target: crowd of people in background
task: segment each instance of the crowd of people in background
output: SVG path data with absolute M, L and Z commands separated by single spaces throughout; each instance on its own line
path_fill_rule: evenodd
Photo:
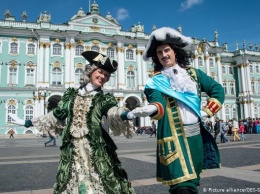
M 209 132 L 214 134 L 213 135 L 213 136 L 216 142 L 217 141 L 217 137 L 220 136 L 220 142 L 222 143 L 229 142 L 225 136 L 226 135 L 233 136 L 233 141 L 245 141 L 246 139 L 245 133 L 246 134 L 256 134 L 260 133 L 260 118 L 253 118 L 249 117 L 245 119 L 239 119 L 238 121 L 234 118 L 227 121 L 225 121 L 216 117 L 214 122 L 210 121 L 210 120 L 206 122 Z

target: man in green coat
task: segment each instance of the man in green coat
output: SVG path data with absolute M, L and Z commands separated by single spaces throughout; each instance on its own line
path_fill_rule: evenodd
M 220 161 L 218 149 L 212 136 L 205 128 L 206 126 L 203 122 L 202 117 L 211 117 L 220 110 L 224 101 L 224 91 L 222 86 L 209 76 L 200 70 L 189 67 L 189 57 L 183 48 L 192 43 L 192 39 L 181 34 L 177 31 L 171 28 L 164 27 L 156 30 L 151 34 L 150 39 L 143 54 L 143 59 L 146 61 L 152 59 L 154 67 L 154 76 L 147 81 L 144 92 L 150 105 L 134 109 L 130 112 L 133 118 L 149 116 L 153 119 L 158 119 L 157 136 L 157 180 L 170 187 L 169 193 L 174 194 L 193 194 L 198 193 L 197 187 L 200 183 L 200 174 L 203 169 L 220 167 Z M 209 96 L 206 106 L 201 109 L 201 93 L 204 92 Z

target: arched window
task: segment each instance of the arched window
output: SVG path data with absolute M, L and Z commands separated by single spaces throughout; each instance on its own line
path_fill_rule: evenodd
M 251 84 L 252 92 L 255 93 L 255 82 L 253 81 L 251 81 Z
M 52 85 L 61 85 L 61 82 L 62 78 L 61 80 L 62 73 L 60 68 L 56 67 L 52 70 Z
M 135 75 L 133 71 L 128 71 L 127 74 L 127 87 L 130 88 L 134 88 L 135 86 Z
M 260 93 L 260 81 L 258 81 L 257 84 L 257 90 L 259 91 L 257 91 L 259 95 Z
M 255 67 L 256 68 L 256 72 L 259 73 L 260 72 L 259 67 L 257 64 Z
M 235 108 L 231 109 L 233 110 L 233 117 L 231 118 L 237 118 L 237 109 Z
M 82 73 L 83 75 L 83 70 L 81 68 L 77 68 L 75 71 L 75 85 L 79 85 L 80 84 L 80 80 Z
M 31 43 L 27 45 L 29 46 L 28 47 L 27 54 L 31 55 L 35 55 L 35 45 Z
M 222 73 L 225 74 L 226 74 L 226 69 L 225 65 L 222 65 L 221 69 L 222 67 Z
M 19 53 L 18 52 L 18 44 L 14 42 L 12 43 L 11 43 L 10 47 L 11 45 L 10 49 L 10 53 L 15 54 Z
M 229 74 L 233 75 L 233 67 L 231 66 L 229 66 Z
M 54 43 L 56 44 L 53 44 L 53 55 L 61 55 L 62 46 L 58 43 Z
M 210 67 L 214 67 L 214 61 L 211 57 L 209 60 L 209 65 Z
M 230 118 L 229 107 L 227 105 L 225 108 L 225 116 L 227 122 Z
M 127 49 L 126 52 L 126 60 L 133 60 L 134 58 L 134 54 L 133 50 L 129 49 Z
M 203 66 L 203 61 L 202 57 L 198 57 L 198 64 L 199 66 Z
M 12 120 L 10 116 L 8 114 L 11 113 L 16 115 L 16 107 L 13 105 L 8 105 L 7 110 L 7 115 L 8 115 L 7 118 L 7 122 L 11 122 Z
M 91 49 L 93 51 L 99 52 L 100 48 L 97 46 L 92 46 Z
M 231 83 L 230 84 L 230 93 L 231 95 L 235 95 L 235 86 L 233 82 Z
M 109 47 L 108 49 L 107 47 L 107 56 L 111 58 L 115 58 L 115 50 L 113 48 Z
M 115 73 L 112 73 L 110 76 L 110 78 L 108 82 L 105 84 L 108 86 L 112 86 L 114 89 L 116 85 L 117 85 L 116 82 L 116 77 Z
M 227 94 L 227 84 L 225 83 L 223 83 L 223 86 L 225 94 Z
M 81 45 L 77 45 L 75 49 L 75 54 L 76 56 L 80 56 L 83 51 L 84 51 L 84 47 Z
M 249 67 L 250 69 L 250 73 L 253 73 L 253 65 L 250 65 Z
M 33 106 L 31 105 L 27 105 L 25 108 L 25 120 L 31 120 L 33 117 Z

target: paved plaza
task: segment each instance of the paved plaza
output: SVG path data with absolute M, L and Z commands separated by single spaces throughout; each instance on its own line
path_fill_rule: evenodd
M 47 138 L 33 137 L 21 137 L 15 136 L 14 140 L 6 136 L 0 136 L 0 194 L 51 194 L 56 175 L 59 158 L 59 147 L 48 146 L 44 148 L 44 142 Z M 222 164 L 222 168 L 204 171 L 201 176 L 201 185 L 199 188 L 200 193 L 260 193 L 260 134 L 246 134 L 247 140 L 244 142 L 231 142 L 223 144 L 218 144 L 220 151 Z M 117 152 L 137 194 L 168 194 L 168 187 L 156 182 L 155 175 L 155 158 L 156 138 L 150 138 L 149 135 L 139 135 L 130 140 L 123 137 L 112 137 L 118 147 Z M 61 144 L 57 139 L 58 145 Z M 231 140 L 230 136 L 226 137 Z

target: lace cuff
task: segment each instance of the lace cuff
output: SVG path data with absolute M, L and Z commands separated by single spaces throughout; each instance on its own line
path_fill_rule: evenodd
M 121 107 L 114 107 L 110 109 L 109 108 L 108 114 L 108 118 L 107 116 L 108 122 L 108 124 L 110 128 L 115 136 L 118 136 L 122 134 L 127 138 L 132 138 L 134 134 L 133 125 L 133 121 L 131 120 L 127 120 L 123 121 L 121 118 L 121 114 L 126 111 L 128 111 L 128 109 Z
M 40 131 L 46 131 L 55 130 L 57 128 L 63 128 L 62 122 L 56 118 L 53 114 L 53 112 L 52 111 L 47 114 L 48 115 L 43 115 L 39 117 L 35 118 L 34 118 L 31 120 L 34 127 L 35 127 Z

